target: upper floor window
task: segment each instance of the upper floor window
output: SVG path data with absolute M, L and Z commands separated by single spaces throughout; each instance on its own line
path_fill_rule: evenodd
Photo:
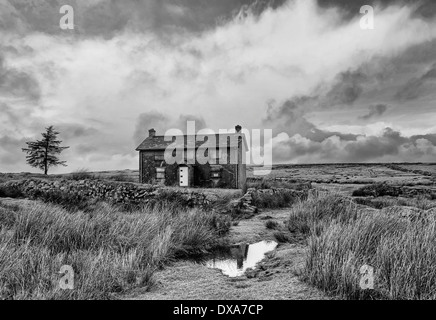
M 215 149 L 209 149 L 209 159 L 221 159 L 223 155 L 222 149 L 217 148 Z

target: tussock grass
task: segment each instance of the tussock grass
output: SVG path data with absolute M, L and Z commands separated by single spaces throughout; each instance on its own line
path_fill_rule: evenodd
M 386 183 L 374 183 L 376 184 L 367 185 L 353 191 L 352 195 L 358 197 L 366 197 L 370 196 L 377 197 L 388 196 L 397 197 L 401 195 L 402 191 L 400 188 L 393 186 L 389 185 Z
M 273 234 L 274 238 L 280 243 L 284 243 L 289 242 L 290 239 L 289 238 L 287 234 L 282 231 L 276 230 Z
M 309 247 L 305 266 L 301 273 L 302 279 L 329 293 L 349 299 L 436 299 L 436 294 L 436 220 L 434 214 L 428 214 L 421 217 L 417 220 L 410 220 L 395 214 L 390 214 L 384 211 L 373 211 L 362 213 L 357 208 L 342 201 L 335 195 L 326 195 L 310 198 L 306 203 L 302 203 L 293 208 L 290 219 L 290 225 L 306 232 L 309 237 Z M 361 275 L 359 270 L 364 264 L 374 267 L 374 290 L 362 290 L 360 286 Z
M 152 275 L 155 270 L 176 257 L 194 254 L 222 245 L 220 237 L 230 226 L 227 217 L 192 209 L 175 211 L 162 208 L 148 208 L 135 212 L 121 212 L 111 205 L 100 203 L 90 212 L 70 212 L 54 204 L 35 203 L 32 207 L 13 210 L 0 204 L 0 295 L 3 299 L 110 299 L 117 293 L 139 286 L 146 289 L 153 285 Z M 58 273 L 62 265 L 71 265 L 75 272 L 75 290 L 60 290 L 58 284 L 60 277 Z
M 290 216 L 288 223 L 288 227 L 289 231 L 294 232 L 301 233 L 306 235 L 313 231 L 321 229 L 327 223 L 335 220 L 344 223 L 351 219 L 356 219 L 358 214 L 357 205 L 350 200 L 343 197 L 338 194 L 323 193 L 311 194 L 306 200 L 301 200 L 294 205 L 291 209 Z
M 68 254 L 64 253 L 53 254 L 49 249 L 39 246 L 32 246 L 26 242 L 19 246 L 10 242 L 3 243 L 4 238 L 0 247 L 0 259 L 1 289 L 0 296 L 4 299 L 109 299 L 114 298 L 114 294 L 136 286 L 142 286 L 146 288 L 152 285 L 152 274 L 155 267 L 141 263 L 142 253 L 137 250 L 133 250 L 125 254 L 118 254 L 108 250 L 100 250 L 96 252 L 84 251 L 75 251 Z M 58 273 L 63 264 L 71 265 L 74 271 L 74 290 L 61 290 L 59 286 L 60 275 Z
M 295 196 L 295 192 L 292 190 L 288 190 L 290 191 L 285 191 L 273 193 L 253 193 L 253 204 L 257 207 L 261 209 L 267 209 L 282 208 L 289 207 L 293 203 L 299 199 L 299 197 Z
M 130 176 L 127 174 L 123 172 L 110 176 L 106 179 L 120 182 L 137 182 L 138 180 L 137 178 Z
M 66 177 L 69 179 L 78 181 L 77 180 L 95 179 L 95 176 L 91 173 L 90 173 L 88 169 L 84 168 L 80 168 L 73 172 L 69 175 Z
M 377 198 L 367 197 L 357 197 L 353 199 L 354 202 L 360 204 L 369 206 L 378 209 L 382 209 L 387 207 L 398 206 L 402 206 L 415 207 L 419 209 L 426 210 L 436 207 L 436 203 L 428 199 L 424 196 L 421 195 L 415 198 L 389 197 L 381 197 Z
M 267 220 L 265 223 L 265 227 L 268 229 L 278 230 L 280 227 L 278 222 L 273 220 Z
M 305 190 L 310 189 L 311 186 L 310 183 L 304 182 L 298 180 L 286 179 L 280 180 L 267 178 L 259 179 L 251 179 L 249 178 L 245 188 L 265 189 L 278 188 L 286 188 L 296 190 Z
M 312 235 L 309 246 L 309 254 L 303 276 L 307 281 L 326 291 L 351 299 L 379 298 L 394 299 L 436 299 L 436 271 L 434 267 L 436 260 L 436 242 L 435 221 L 428 223 L 413 223 L 399 218 L 378 213 L 378 214 L 360 217 L 352 224 L 331 223 L 319 236 Z M 358 269 L 365 264 L 372 266 L 375 272 L 374 283 L 374 290 L 368 291 L 362 290 L 359 285 L 361 276 Z
M 36 189 L 31 192 L 30 197 L 33 199 L 37 199 L 42 201 L 46 203 L 53 204 L 57 205 L 70 212 L 82 211 L 89 212 L 93 211 L 95 207 L 99 201 L 96 199 L 92 199 L 74 192 L 69 192 L 58 190 L 42 190 Z
M 20 188 L 13 186 L 6 182 L 2 183 L 0 183 L 0 198 L 5 198 L 9 197 L 10 198 L 24 198 L 24 195 L 20 189 Z

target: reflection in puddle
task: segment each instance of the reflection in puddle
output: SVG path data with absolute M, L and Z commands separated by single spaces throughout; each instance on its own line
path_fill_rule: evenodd
M 223 274 L 232 277 L 242 276 L 248 268 L 254 268 L 256 264 L 264 258 L 266 253 L 276 249 L 277 243 L 273 241 L 263 241 L 250 245 L 244 244 L 232 247 L 226 252 L 221 252 L 215 255 L 209 260 L 206 262 L 206 266 L 210 268 L 214 268 L 222 270 Z

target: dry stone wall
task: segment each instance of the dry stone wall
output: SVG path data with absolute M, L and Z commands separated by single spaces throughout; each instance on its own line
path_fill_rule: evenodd
M 290 196 L 295 199 L 305 199 L 308 195 L 308 190 L 295 190 L 287 188 L 275 188 L 263 189 L 249 188 L 245 194 L 240 198 L 234 200 L 230 202 L 230 206 L 235 209 L 239 209 L 240 213 L 257 213 L 258 209 L 255 204 L 255 198 L 261 196 L 265 194 L 267 195 L 286 194 Z
M 19 189 L 25 197 L 32 198 L 36 198 L 43 193 L 58 192 L 62 192 L 74 194 L 86 199 L 99 199 L 105 201 L 117 203 L 146 203 L 155 198 L 166 193 L 171 193 L 186 202 L 187 205 L 196 206 L 205 206 L 211 204 L 219 199 L 220 194 L 211 189 L 193 189 L 171 188 L 162 186 L 121 182 L 113 182 L 101 180 L 82 180 L 78 181 L 70 180 L 58 180 L 30 179 L 24 180 L 7 182 L 8 187 Z M 239 194 L 235 192 L 236 197 Z
M 136 204 L 147 203 L 155 199 L 170 200 L 175 197 L 178 201 L 183 201 L 185 205 L 193 207 L 200 207 L 221 210 L 223 205 L 222 199 L 229 199 L 230 202 L 224 206 L 231 209 L 238 209 L 238 212 L 245 213 L 254 213 L 258 212 L 255 199 L 265 194 L 270 195 L 285 193 L 293 198 L 302 198 L 307 197 L 307 190 L 296 190 L 285 188 L 258 189 L 250 188 L 244 195 L 241 190 L 227 189 L 208 189 L 186 188 L 167 187 L 158 185 L 142 184 L 125 182 L 116 182 L 103 180 L 91 179 L 75 181 L 76 180 L 60 179 L 53 180 L 45 179 L 25 179 L 27 180 L 11 181 L 5 183 L 8 187 L 18 189 L 27 198 L 33 199 L 44 198 L 44 196 L 59 192 L 63 194 L 69 194 L 78 199 L 96 199 L 113 203 Z

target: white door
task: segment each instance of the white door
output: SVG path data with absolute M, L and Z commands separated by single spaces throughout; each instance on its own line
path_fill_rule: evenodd
M 189 177 L 188 172 L 188 167 L 180 167 L 180 186 L 185 187 L 189 186 L 189 180 L 188 182 Z

